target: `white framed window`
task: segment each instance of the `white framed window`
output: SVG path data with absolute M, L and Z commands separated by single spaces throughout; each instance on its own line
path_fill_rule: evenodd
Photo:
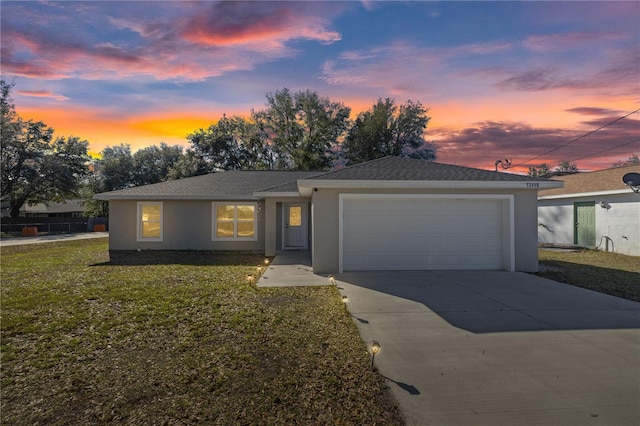
M 159 242 L 163 240 L 163 202 L 138 202 L 137 207 L 137 241 L 152 241 Z
M 212 240 L 220 240 L 235 241 L 240 240 L 253 241 L 257 240 L 257 203 L 239 203 L 213 202 L 213 231 Z

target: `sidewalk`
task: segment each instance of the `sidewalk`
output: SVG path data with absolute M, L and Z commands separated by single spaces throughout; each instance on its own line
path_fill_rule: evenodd
M 43 243 L 51 242 L 68 241 L 107 237 L 109 236 L 108 232 L 89 232 L 87 233 L 59 234 L 30 237 L 20 237 L 4 238 L 0 239 L 0 247 L 6 247 L 19 245 Z
M 257 287 L 283 287 L 306 286 L 317 286 L 330 285 L 328 275 L 322 275 L 314 274 L 311 265 L 311 256 L 309 251 L 287 251 L 278 253 L 261 277 L 257 283 Z

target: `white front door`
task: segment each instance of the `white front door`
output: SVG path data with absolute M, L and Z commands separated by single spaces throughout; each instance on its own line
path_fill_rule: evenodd
M 284 231 L 284 249 L 308 249 L 308 204 L 304 203 L 285 203 L 283 211 Z

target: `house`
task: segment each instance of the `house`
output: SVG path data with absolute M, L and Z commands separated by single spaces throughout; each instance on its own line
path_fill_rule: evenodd
M 573 245 L 615 252 L 629 255 L 640 256 L 640 194 L 636 194 L 623 181 L 622 177 L 629 172 L 640 172 L 639 164 L 599 171 L 573 174 L 553 178 L 564 182 L 564 188 L 552 188 L 541 190 L 538 197 L 538 239 L 541 244 Z
M 39 203 L 32 205 L 25 203 L 20 209 L 20 217 L 29 218 L 69 217 L 83 217 L 86 210 L 81 199 L 72 199 L 65 202 L 55 202 Z M 8 199 L 2 199 L 1 218 L 10 217 L 10 204 Z
M 517 271 L 537 271 L 537 190 L 558 187 L 563 183 L 544 179 L 476 169 L 400 157 L 386 157 L 330 172 L 270 171 L 229 171 L 99 194 L 95 198 L 109 201 L 110 221 L 110 250 L 152 249 L 157 250 L 255 250 L 273 257 L 278 251 L 293 249 L 310 250 L 314 273 L 332 273 L 355 270 L 482 269 Z

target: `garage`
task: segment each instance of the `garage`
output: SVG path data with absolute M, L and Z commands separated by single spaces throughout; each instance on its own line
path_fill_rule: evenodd
M 340 245 L 341 271 L 383 270 L 488 270 L 513 269 L 510 261 L 512 250 L 512 197 L 503 195 L 451 195 L 343 194 L 341 198 Z

